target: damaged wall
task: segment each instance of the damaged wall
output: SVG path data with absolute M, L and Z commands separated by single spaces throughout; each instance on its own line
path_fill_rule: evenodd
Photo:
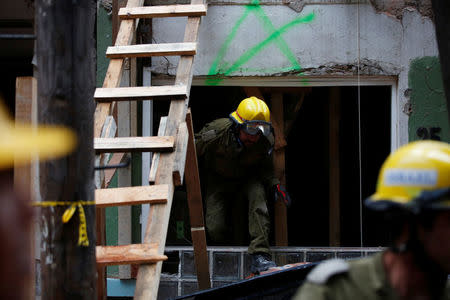
M 408 114 L 403 112 L 408 100 L 404 92 L 408 90 L 408 74 L 411 61 L 416 58 L 427 56 L 438 56 L 438 52 L 434 26 L 431 19 L 408 4 L 416 1 L 404 1 L 405 8 L 401 9 L 401 18 L 398 14 L 399 8 L 395 10 L 395 15 L 375 10 L 386 10 L 381 4 L 395 1 L 373 1 L 374 5 L 369 3 L 357 5 L 351 4 L 337 4 L 332 0 L 311 1 L 298 13 L 287 5 L 261 5 L 255 0 L 252 5 L 209 5 L 207 16 L 203 18 L 200 33 L 198 54 L 195 63 L 195 76 L 211 76 L 204 84 L 220 85 L 221 80 L 216 76 L 282 76 L 291 75 L 318 76 L 355 76 L 360 64 L 360 75 L 391 75 L 398 76 L 398 145 L 408 142 Z M 185 20 L 173 19 L 155 19 L 153 25 L 154 43 L 178 42 L 183 40 Z M 168 57 L 153 59 L 153 70 L 155 74 L 176 74 L 177 58 Z

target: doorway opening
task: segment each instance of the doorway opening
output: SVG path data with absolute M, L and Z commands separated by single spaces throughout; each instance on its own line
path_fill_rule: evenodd
M 391 150 L 391 85 L 381 86 L 360 86 L 360 103 L 358 107 L 358 86 L 298 87 L 250 87 L 258 90 L 270 108 L 274 93 L 281 93 L 283 101 L 285 136 L 287 144 L 285 148 L 285 169 L 287 189 L 293 200 L 292 205 L 287 209 L 288 237 L 288 246 L 309 247 L 346 246 L 350 247 L 365 246 L 381 246 L 385 244 L 387 230 L 381 230 L 377 219 L 368 214 L 361 205 L 362 200 L 374 192 L 378 173 L 382 163 Z M 191 86 L 190 103 L 193 120 L 194 131 L 198 132 L 207 123 L 217 118 L 226 117 L 237 108 L 240 101 L 248 96 L 249 88 L 240 86 Z M 158 128 L 158 107 L 166 104 L 155 103 L 155 121 L 154 128 Z M 186 207 L 177 207 L 175 203 L 173 209 L 186 211 Z M 168 244 L 176 245 L 181 243 L 168 240 Z M 270 245 L 275 245 L 273 236 Z M 185 219 L 185 223 L 188 227 L 189 221 Z

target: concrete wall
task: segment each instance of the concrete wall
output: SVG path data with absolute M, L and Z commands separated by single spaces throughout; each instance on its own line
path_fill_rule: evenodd
M 408 140 L 409 92 L 408 77 L 411 63 L 415 59 L 427 56 L 438 56 L 437 44 L 432 20 L 412 7 L 404 7 L 400 16 L 397 7 L 395 16 L 385 12 L 377 12 L 372 4 L 331 4 L 337 1 L 307 1 L 321 4 L 306 5 L 299 13 L 283 3 L 276 5 L 259 5 L 260 1 L 252 1 L 255 5 L 245 5 L 236 0 L 227 2 L 235 5 L 209 5 L 207 16 L 203 18 L 200 33 L 200 42 L 195 64 L 195 76 L 211 76 L 224 75 L 228 77 L 245 76 L 289 76 L 301 74 L 299 82 L 303 76 L 357 76 L 359 61 L 360 75 L 376 76 L 391 75 L 398 77 L 397 122 L 397 144 L 405 144 Z M 183 41 L 185 19 L 166 19 L 154 19 L 153 30 L 155 43 Z M 177 59 L 170 57 L 153 59 L 153 74 L 175 75 Z M 203 83 L 207 84 L 221 85 L 221 80 L 208 79 Z

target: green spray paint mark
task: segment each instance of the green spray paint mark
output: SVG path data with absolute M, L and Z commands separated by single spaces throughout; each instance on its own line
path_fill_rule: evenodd
M 265 48 L 273 43 L 276 44 L 280 51 L 284 54 L 291 64 L 291 67 L 279 69 L 278 72 L 287 70 L 299 72 L 299 76 L 300 74 L 301 67 L 285 40 L 281 37 L 285 32 L 297 25 L 311 22 L 314 18 L 314 13 L 311 13 L 304 17 L 299 17 L 277 29 L 274 26 L 259 4 L 259 0 L 253 0 L 251 4 L 247 5 L 242 16 L 238 20 L 234 26 L 219 50 L 218 54 L 214 60 L 209 71 L 208 76 L 215 76 L 206 80 L 206 85 L 217 85 L 227 76 L 240 69 L 246 63 Z M 237 59 L 233 64 L 222 61 L 231 43 L 234 39 L 241 25 L 251 12 L 262 22 L 264 28 L 269 35 L 268 37 L 258 44 L 248 50 Z

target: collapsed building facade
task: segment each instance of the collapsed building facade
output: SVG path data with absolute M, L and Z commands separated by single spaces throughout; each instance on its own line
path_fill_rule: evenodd
M 305 261 L 312 262 L 334 257 L 352 258 L 365 256 L 380 250 L 389 233 L 362 208 L 361 201 L 374 191 L 377 174 L 382 162 L 391 151 L 408 142 L 419 139 L 438 139 L 450 142 L 449 121 L 441 75 L 431 1 L 346 0 L 209 0 L 207 16 L 202 17 L 190 99 L 195 132 L 212 119 L 228 116 L 242 99 L 251 94 L 258 94 L 272 107 L 274 101 L 282 101 L 283 141 L 275 150 L 286 159 L 281 171 L 293 200 L 292 206 L 287 209 L 286 216 L 274 214 L 273 228 L 287 219 L 287 229 L 281 243 L 274 233 L 272 241 L 274 257 L 278 265 Z M 160 298 L 175 297 L 197 290 L 185 189 L 181 187 L 176 190 L 166 246 L 168 261 L 164 263 L 160 287 Z M 249 276 L 249 261 L 245 245 L 231 244 L 225 247 L 210 246 L 208 251 L 212 285 L 217 286 L 241 280 Z M 166 104 L 157 102 L 119 104 L 117 110 L 118 135 L 129 136 L 156 133 Z M 135 206 L 107 209 L 107 243 L 113 245 L 140 241 L 148 208 Z M 165 85 L 174 81 L 177 59 L 172 57 L 140 59 L 127 65 L 122 81 L 125 86 L 134 81 L 139 85 Z M 167 43 L 182 40 L 186 19 L 163 18 L 140 22 L 136 43 Z M 101 86 L 109 62 L 104 55 L 107 46 L 112 44 L 116 24 L 112 13 L 112 1 L 99 1 L 97 17 L 97 85 Z M 149 154 L 131 154 L 131 167 L 119 170 L 110 180 L 110 186 L 144 185 L 152 159 Z M 134 267 L 109 267 L 108 296 L 133 296 L 135 272 Z M 32 75 L 32 66 L 27 62 L 33 57 L 31 43 L 25 47 L 16 44 L 17 49 L 27 49 L 26 53 L 9 51 L 3 46 L 2 63 L 22 75 Z M 147 5 L 184 4 L 188 1 L 154 1 Z M 4 82 L 3 93 L 8 95 L 12 75 Z M 16 19 L 32 20 L 32 13 Z M 21 11 L 16 8 L 6 7 L 3 11 Z M 0 19 L 10 20 L 12 15 L 4 15 Z

